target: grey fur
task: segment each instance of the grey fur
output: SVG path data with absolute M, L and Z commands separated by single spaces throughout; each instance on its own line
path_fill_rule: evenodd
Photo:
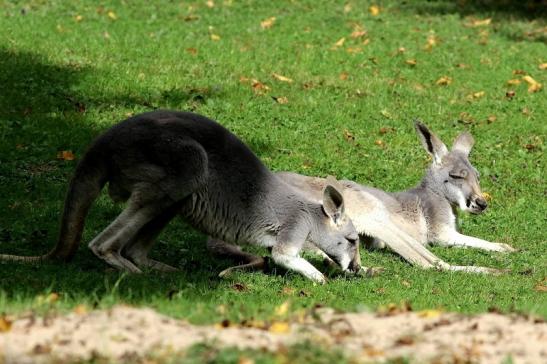
M 434 243 L 445 246 L 471 247 L 493 251 L 516 251 L 510 245 L 499 243 L 493 243 L 458 233 L 456 229 L 456 208 L 476 214 L 482 213 L 487 205 L 480 189 L 477 170 L 470 164 L 468 156 L 473 145 L 473 137 L 465 131 L 455 139 L 453 150 L 449 151 L 445 144 L 422 123 L 416 122 L 416 130 L 426 151 L 432 156 L 432 163 L 418 187 L 396 193 L 392 193 L 371 187 L 363 186 L 351 181 L 339 181 L 344 187 L 345 212 L 350 216 L 363 241 L 370 247 L 382 248 L 386 246 L 412 264 L 425 268 L 482 273 L 499 273 L 496 269 L 471 266 L 452 266 L 438 258 L 425 248 L 426 244 Z M 323 178 L 310 177 L 288 172 L 282 172 L 277 175 L 290 184 L 307 192 L 309 197 L 317 199 L 326 182 Z M 217 242 L 217 251 L 221 250 L 220 243 Z
M 216 122 L 196 114 L 172 111 L 154 111 L 130 118 L 109 129 L 93 143 L 78 165 L 67 196 L 59 241 L 56 247 L 46 255 L 33 257 L 0 255 L 0 260 L 37 261 L 54 258 L 70 259 L 77 249 L 87 211 L 105 184 L 109 183 L 109 194 L 116 201 L 127 201 L 126 208 L 107 228 L 88 244 L 93 252 L 114 267 L 132 272 L 140 272 L 142 267 L 170 270 L 175 268 L 146 258 L 156 236 L 173 217 L 180 215 L 202 232 L 234 244 L 247 243 L 271 247 L 273 260 L 288 269 L 292 269 L 317 282 L 325 283 L 325 276 L 298 255 L 306 242 L 314 245 L 338 263 L 343 270 L 360 271 L 360 262 L 356 231 L 351 221 L 344 212 L 344 198 L 333 184 L 326 183 L 319 199 L 312 200 L 304 193 L 269 171 L 251 151 L 235 136 Z

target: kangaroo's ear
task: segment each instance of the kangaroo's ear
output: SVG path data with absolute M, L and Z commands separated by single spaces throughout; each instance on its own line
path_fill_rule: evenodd
M 336 223 L 343 216 L 344 212 L 344 202 L 342 192 L 342 188 L 338 182 L 334 177 L 330 176 L 327 179 L 327 184 L 323 192 L 323 212 Z
M 445 144 L 433 133 L 425 125 L 416 119 L 415 124 L 416 130 L 422 142 L 423 146 L 426 150 L 433 158 L 434 163 L 439 164 L 441 163 L 443 157 L 448 154 L 448 150 Z
M 462 152 L 468 156 L 474 144 L 474 139 L 472 135 L 468 132 L 467 131 L 459 134 L 455 139 L 452 148 L 452 150 L 456 150 Z

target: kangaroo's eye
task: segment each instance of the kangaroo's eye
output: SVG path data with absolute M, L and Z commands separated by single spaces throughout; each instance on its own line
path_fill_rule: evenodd
M 456 179 L 462 179 L 466 177 L 462 174 L 451 172 L 450 171 L 449 175 L 451 178 Z

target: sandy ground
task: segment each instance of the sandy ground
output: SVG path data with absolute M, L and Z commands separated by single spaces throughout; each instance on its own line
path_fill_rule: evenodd
M 109 310 L 85 312 L 81 309 L 67 315 L 42 318 L 29 314 L 16 318 L 4 317 L 0 329 L 0 364 L 69 362 L 103 358 L 109 361 L 134 363 L 142 362 L 151 357 L 171 356 L 197 343 L 213 343 L 217 346 L 277 350 L 305 340 L 318 344 L 323 348 L 336 348 L 362 362 L 379 362 L 407 356 L 417 363 L 501 363 L 510 356 L 514 363 L 547 363 L 547 323 L 540 319 L 521 316 L 492 313 L 470 316 L 434 311 L 408 312 L 393 310 L 382 313 L 337 313 L 329 309 L 317 309 L 291 321 L 229 323 L 225 322 L 210 326 L 197 326 L 161 315 L 150 309 L 140 309 L 124 306 L 118 306 Z

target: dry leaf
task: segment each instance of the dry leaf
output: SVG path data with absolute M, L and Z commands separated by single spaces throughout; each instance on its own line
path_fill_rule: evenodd
M 415 59 L 408 59 L 404 62 L 407 64 L 412 66 L 416 66 L 417 64 L 417 60 Z
M 68 161 L 71 161 L 75 159 L 75 156 L 72 151 L 59 151 L 57 154 L 57 159 Z
M 218 41 L 222 38 L 218 35 L 213 33 L 210 35 L 210 39 L 214 41 Z
M 386 118 L 391 119 L 392 117 L 391 113 L 388 110 L 384 109 L 380 111 L 381 115 L 385 117 Z
M 272 76 L 276 79 L 282 82 L 292 83 L 293 81 L 293 79 L 287 77 L 274 73 L 272 73 Z
M 436 83 L 436 85 L 446 86 L 451 84 L 453 79 L 447 76 L 442 76 L 442 77 L 438 79 L 435 83 Z
M 81 15 L 76 15 L 75 17 L 75 21 L 80 22 L 83 20 L 83 16 Z
M 434 35 L 432 34 L 428 36 L 426 44 L 424 48 L 425 50 L 429 51 L 438 44 L 438 38 Z
M 538 68 L 541 70 L 546 70 L 547 68 L 547 63 L 542 63 L 538 65 Z
M 196 48 L 192 48 L 192 47 L 190 48 L 186 48 L 186 50 L 189 54 L 193 55 L 197 55 L 198 52 Z
M 389 132 L 394 132 L 396 129 L 393 127 L 382 127 L 379 129 L 379 133 L 382 135 L 383 135 Z
M 489 123 L 492 123 L 496 121 L 497 119 L 498 118 L 494 115 L 489 115 L 487 119 L 488 124 Z
M 402 47 L 398 48 L 397 52 L 401 54 L 405 53 L 406 52 L 406 48 Z
M 252 87 L 254 92 L 258 94 L 263 94 L 267 92 L 270 88 L 266 85 L 255 79 L 252 79 Z
M 349 13 L 352 9 L 352 5 L 348 3 L 349 4 L 345 4 L 343 9 L 344 13 Z
M 402 283 L 401 284 L 406 287 L 409 288 L 407 287 L 411 287 L 411 283 L 405 280 L 404 280 L 400 282 Z
M 366 35 L 367 33 L 367 32 L 363 27 L 359 25 L 355 25 L 352 33 L 351 33 L 350 37 L 354 39 L 362 37 Z
M 276 17 L 270 17 L 270 18 L 263 20 L 260 24 L 262 29 L 267 29 L 271 28 L 274 24 L 276 20 Z
M 0 333 L 9 331 L 11 329 L 12 323 L 12 322 L 2 315 L 1 317 L 0 315 Z
M 514 70 L 511 72 L 515 75 L 526 75 L 527 73 L 526 71 L 519 69 L 515 70 Z
M 207 0 L 206 2 L 206 6 L 209 8 L 213 8 L 215 5 L 214 1 L 212 0 Z
M 491 24 L 492 19 L 491 18 L 488 18 L 484 19 L 470 19 L 470 21 L 465 24 L 468 27 L 478 27 L 487 26 Z
M 349 53 L 360 53 L 362 50 L 362 48 L 358 47 L 349 47 L 345 50 Z
M 539 284 L 535 286 L 535 290 L 539 292 L 547 292 L 547 286 L 545 285 L 544 285 Z M 1 328 L 0 330 L 1 332 Z
M 537 92 L 537 91 L 541 90 L 542 86 L 542 84 L 533 79 L 531 76 L 527 75 L 525 76 L 523 76 L 522 79 L 529 85 L 528 90 L 529 93 Z
M 286 315 L 290 306 L 290 302 L 287 300 L 277 307 L 276 307 L 274 312 L 276 316 L 282 316 Z
M 347 38 L 343 37 L 341 38 L 335 43 L 333 47 L 339 47 L 343 46 L 344 43 L 346 39 Z
M 510 99 L 516 96 L 516 92 L 513 90 L 508 90 L 506 93 L 506 98 L 509 98 Z
M 435 310 L 431 309 L 429 310 L 424 310 L 420 311 L 417 313 L 419 317 L 424 318 L 434 318 L 440 316 L 442 312 L 439 310 Z
M 182 19 L 187 22 L 194 21 L 199 19 L 199 16 L 198 16 L 194 14 L 190 14 L 186 16 Z
M 344 138 L 349 142 L 353 142 L 355 139 L 355 137 L 349 130 L 345 129 L 344 130 L 343 135 L 344 133 Z
M 339 79 L 342 80 L 347 80 L 349 76 L 350 75 L 346 72 L 343 72 L 339 75 Z
M 275 321 L 277 322 L 273 322 L 269 328 L 269 331 L 276 334 L 280 334 L 287 333 L 290 331 L 290 327 L 288 323 L 287 322 Z
M 288 104 L 288 102 L 289 102 L 287 97 L 271 97 L 279 104 Z
M 109 18 L 113 20 L 117 20 L 117 15 L 114 13 L 116 12 L 110 11 L 109 10 L 107 14 Z
M 480 92 L 475 92 L 471 94 L 472 98 L 476 99 L 481 98 L 486 95 L 484 91 L 478 91 Z
M 379 139 L 374 142 L 378 147 L 379 145 L 381 148 L 384 144 L 385 143 L 381 140 Z M 386 291 L 384 290 L 383 290 L 380 292 L 380 288 L 378 291 L 378 293 L 379 293 L 383 293 Z
M 507 84 L 512 86 L 517 85 L 519 85 L 521 82 L 521 80 L 517 79 L 511 79 L 507 81 Z
M 238 358 L 238 360 L 237 364 L 255 364 L 255 361 L 253 359 L 243 356 L 242 356 Z
M 487 192 L 482 192 L 482 196 L 486 201 L 490 201 L 492 200 L 492 196 Z
M 77 314 L 78 315 L 84 315 L 88 313 L 88 309 L 86 305 L 82 304 L 80 304 L 75 307 L 74 306 L 73 312 Z
M 380 10 L 379 6 L 375 5 L 373 5 L 369 7 L 369 12 L 372 16 L 376 16 L 379 15 L 380 11 Z

